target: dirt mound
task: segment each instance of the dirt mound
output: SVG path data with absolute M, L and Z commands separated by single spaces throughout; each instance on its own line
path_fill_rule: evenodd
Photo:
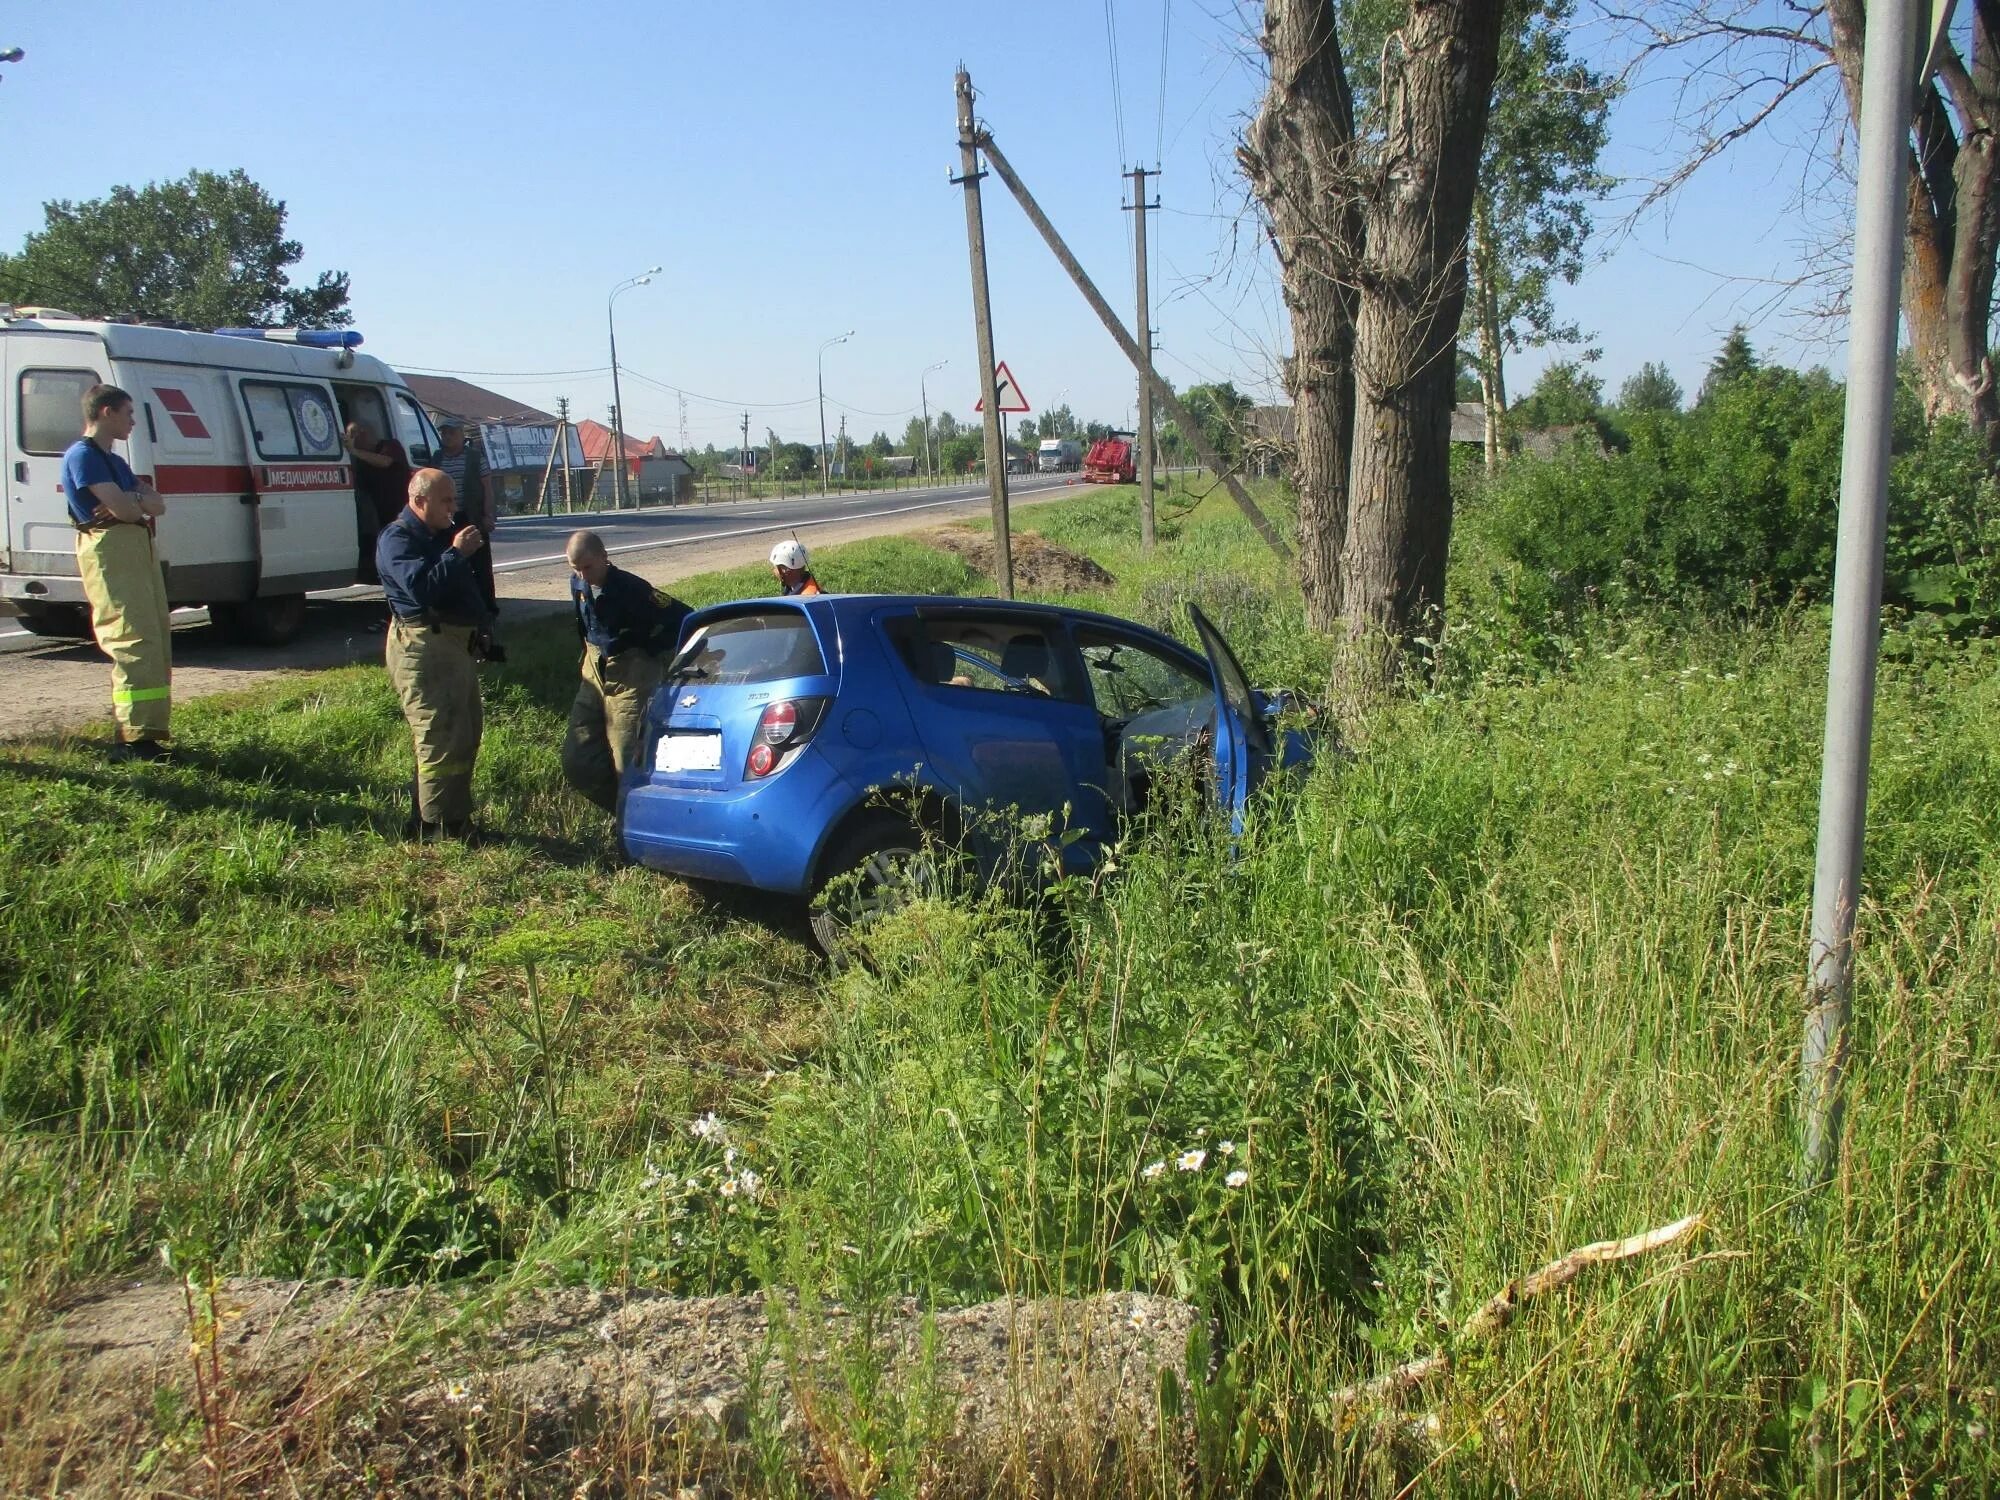
M 52 1441 L 69 1454 L 66 1475 L 111 1479 L 157 1442 L 161 1403 L 199 1410 L 189 1356 L 212 1332 L 242 1469 L 266 1451 L 298 1464 L 301 1426 L 335 1434 L 321 1460 L 331 1472 L 394 1474 L 401 1494 L 447 1488 L 472 1457 L 552 1473 L 586 1450 L 601 1462 L 608 1433 L 635 1450 L 677 1452 L 688 1474 L 739 1475 L 753 1455 L 785 1454 L 800 1473 L 822 1472 L 892 1405 L 950 1471 L 952 1491 L 983 1492 L 1002 1475 L 1056 1464 L 1093 1471 L 1125 1454 L 1153 1453 L 1163 1435 L 1157 1402 L 1163 1371 L 1182 1371 L 1194 1311 L 1185 1304 L 1136 1294 L 994 1303 L 927 1314 L 910 1300 L 861 1316 L 844 1309 L 755 1296 L 700 1298 L 566 1289 L 517 1296 L 502 1309 L 409 1290 L 362 1292 L 353 1284 L 233 1280 L 220 1286 L 216 1315 L 190 1326 L 182 1287 L 170 1282 L 127 1283 L 74 1305 L 49 1336 L 61 1386 L 48 1394 L 68 1432 Z M 1186 1431 L 1166 1428 L 1171 1463 L 1185 1457 Z
M 1013 571 L 1017 587 L 1050 592 L 1080 592 L 1111 588 L 1116 579 L 1091 558 L 1050 542 L 1035 532 L 1015 531 L 1011 534 Z M 990 577 L 994 575 L 994 546 L 990 534 L 954 525 L 925 532 L 913 538 L 964 559 L 968 565 Z

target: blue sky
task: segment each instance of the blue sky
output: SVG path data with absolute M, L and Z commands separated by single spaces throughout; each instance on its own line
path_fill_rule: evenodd
M 0 43 L 28 49 L 0 86 L 0 246 L 39 227 L 44 199 L 98 197 L 113 186 L 239 166 L 287 204 L 306 270 L 346 269 L 367 348 L 401 367 L 472 372 L 465 377 L 549 408 L 565 393 L 576 416 L 607 415 L 605 295 L 618 280 L 661 262 L 663 274 L 616 303 L 628 430 L 662 436 L 692 443 L 733 444 L 746 403 L 754 438 L 814 439 L 814 354 L 822 340 L 854 327 L 854 340 L 825 354 L 829 430 L 899 432 L 919 402 L 919 371 L 943 358 L 930 398 L 968 418 L 978 388 L 951 92 L 954 67 L 967 64 L 994 134 L 1114 305 L 1131 317 L 1130 214 L 1120 212 L 1123 165 L 1161 162 L 1153 279 L 1162 372 L 1180 384 L 1223 377 L 1268 400 L 1285 319 L 1229 152 L 1262 87 L 1245 8 L 1214 0 L 1113 0 L 1122 118 L 1115 108 L 1104 5 L 1077 0 L 961 5 L 724 0 L 636 4 L 354 0 L 336 9 L 216 0 L 18 0 L 0 13 Z M 1782 215 L 1794 175 L 1777 143 L 1757 143 L 1607 250 L 1563 304 L 1594 335 L 1609 390 L 1646 359 L 1663 359 L 1691 392 L 1728 324 L 1761 304 L 1758 280 L 1782 274 L 1796 252 Z M 998 349 L 1037 408 L 1065 396 L 1082 417 L 1124 422 L 1133 404 L 1132 373 L 995 178 L 987 179 L 986 216 Z M 1637 90 L 1614 120 L 1613 170 L 1650 171 L 1674 103 L 1659 86 Z M 1817 362 L 1838 357 L 1838 345 L 1794 342 L 1781 318 L 1752 335 L 1775 356 Z M 1541 357 L 1525 357 L 1510 375 L 1524 392 Z

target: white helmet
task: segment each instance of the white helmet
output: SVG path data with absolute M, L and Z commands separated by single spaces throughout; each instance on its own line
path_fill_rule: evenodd
M 769 560 L 772 566 L 792 570 L 806 570 L 809 560 L 807 549 L 797 539 L 787 538 L 776 543 L 770 551 Z

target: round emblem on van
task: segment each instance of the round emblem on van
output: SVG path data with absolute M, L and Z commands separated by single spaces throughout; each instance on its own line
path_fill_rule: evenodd
M 332 424 L 329 411 L 322 401 L 312 396 L 305 396 L 298 403 L 300 420 L 313 447 L 323 448 L 329 445 L 332 433 Z

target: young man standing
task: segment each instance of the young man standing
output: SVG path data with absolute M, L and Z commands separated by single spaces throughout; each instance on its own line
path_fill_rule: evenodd
M 77 530 L 76 553 L 97 643 L 112 661 L 112 698 L 117 730 L 111 753 L 113 760 L 160 760 L 166 753 L 171 707 L 171 649 L 169 607 L 152 525 L 166 507 L 152 484 L 138 480 L 127 462 L 111 448 L 130 437 L 136 421 L 131 395 L 110 384 L 97 384 L 83 398 L 84 436 L 65 452 L 61 473 L 71 521 Z
M 407 506 L 380 532 L 375 558 L 391 613 L 384 659 L 413 736 L 416 763 L 409 834 L 420 839 L 471 835 L 472 781 L 484 724 L 477 671 L 480 638 L 486 616 L 469 561 L 484 543 L 476 526 L 452 527 L 456 498 L 450 477 L 435 469 L 419 469 L 409 481 Z
M 656 591 L 644 580 L 613 565 L 598 534 L 580 530 L 570 537 L 565 553 L 573 571 L 571 590 L 578 634 L 583 643 L 582 680 L 573 704 L 561 758 L 565 777 L 584 796 L 609 812 L 616 812 L 619 785 L 639 743 L 646 708 L 677 645 L 681 627 L 690 611 L 684 603 Z

